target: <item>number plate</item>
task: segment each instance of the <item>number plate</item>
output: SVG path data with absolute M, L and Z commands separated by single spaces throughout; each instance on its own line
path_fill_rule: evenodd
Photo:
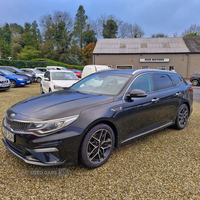
M 2 128 L 2 132 L 4 137 L 9 140 L 13 142 L 14 144 L 14 134 L 13 134 L 9 131 L 3 127 Z
M 1 87 L 10 87 L 8 86 L 10 85 L 6 84 Z
M 30 83 L 30 81 L 27 81 L 27 83 Z

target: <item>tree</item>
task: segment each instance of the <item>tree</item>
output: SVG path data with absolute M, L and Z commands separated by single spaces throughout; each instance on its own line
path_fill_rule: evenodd
M 133 24 L 129 24 L 128 27 L 128 34 L 127 34 L 129 38 L 141 38 L 144 34 L 144 33 L 141 27 L 135 23 L 133 26 Z
M 70 50 L 69 48 L 72 37 L 72 32 L 73 22 L 71 17 L 69 13 L 58 11 L 54 11 L 53 15 L 48 14 L 41 17 L 40 20 L 40 24 L 43 28 L 44 44 L 42 48 L 42 53 L 48 58 L 55 59 L 56 61 L 65 60 L 64 58 L 67 58 L 68 53 L 69 54 Z
M 84 41 L 85 45 L 89 45 L 87 44 L 94 42 L 96 45 L 97 39 L 95 36 L 96 34 L 94 30 L 90 30 L 90 26 L 88 23 L 88 28 L 87 29 L 83 34 L 83 43 Z
M 103 24 L 103 37 L 106 38 L 116 38 L 116 36 L 118 29 L 117 23 L 113 20 L 107 20 L 106 24 Z
M 168 36 L 161 33 L 157 33 L 159 34 L 152 34 L 152 36 L 150 37 L 155 38 L 159 38 L 168 37 Z
M 82 5 L 80 5 L 77 11 L 76 18 L 75 16 L 74 30 L 73 32 L 74 36 L 78 38 L 80 45 L 80 49 L 82 49 L 83 41 L 83 33 L 86 27 L 86 20 L 89 18 L 87 17 L 89 16 L 85 15 L 85 11 Z
M 19 59 L 22 60 L 31 60 L 37 58 L 39 58 L 41 54 L 41 51 L 36 50 L 34 47 L 29 46 L 25 46 L 25 47 L 22 51 L 21 53 L 17 54 Z
M 12 33 L 8 24 L 7 23 L 1 28 L 0 29 L 0 49 L 2 56 L 2 58 L 6 58 L 11 55 L 11 47 L 10 42 L 11 44 L 11 39 Z
M 82 49 L 83 55 L 82 53 L 83 59 L 83 63 L 84 65 L 91 64 L 92 64 L 92 58 L 93 52 L 95 45 L 95 43 L 93 42 L 91 43 L 90 43 Z
M 182 36 L 185 37 L 192 37 L 199 36 L 200 34 L 200 26 L 193 24 L 195 25 L 192 25 L 182 33 Z

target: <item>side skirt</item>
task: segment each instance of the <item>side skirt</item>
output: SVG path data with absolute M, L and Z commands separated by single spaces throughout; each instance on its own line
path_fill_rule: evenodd
M 133 136 L 129 138 L 122 141 L 121 144 L 127 142 L 131 140 L 139 137 L 147 134 L 160 129 L 165 128 L 169 126 L 175 124 L 172 122 L 170 122 L 166 124 L 150 130 L 149 131 L 145 131 L 136 135 Z

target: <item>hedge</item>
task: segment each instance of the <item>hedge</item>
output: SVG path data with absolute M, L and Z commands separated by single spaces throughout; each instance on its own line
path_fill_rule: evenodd
M 85 66 L 70 65 L 66 64 L 51 60 L 47 59 L 35 59 L 32 61 L 16 60 L 6 60 L 0 59 L 0 66 L 13 66 L 19 68 L 33 68 L 38 67 L 55 66 L 62 66 L 70 69 L 77 68 L 75 69 L 83 70 L 83 67 Z
M 19 60 L 21 61 L 15 60 L 6 60 L 0 59 L 0 66 L 13 66 L 19 68 L 29 68 L 42 67 L 46 67 L 46 63 L 45 62 L 47 61 L 23 61 Z

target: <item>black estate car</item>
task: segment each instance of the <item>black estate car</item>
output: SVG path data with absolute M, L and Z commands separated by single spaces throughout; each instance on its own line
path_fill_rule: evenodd
M 190 82 L 193 83 L 191 84 L 195 86 L 200 85 L 200 71 L 198 71 L 194 73 L 191 75 Z
M 36 82 L 36 76 L 33 74 L 25 72 L 16 67 L 10 66 L 0 66 L 0 69 L 5 69 L 14 73 L 18 75 L 22 75 L 28 77 L 29 78 L 31 83 L 34 82 Z
M 153 131 L 173 125 L 176 129 L 183 129 L 186 125 L 189 117 L 193 109 L 193 90 L 184 80 L 181 75 L 174 72 L 159 70 L 144 70 L 117 70 L 101 71 L 90 75 L 76 83 L 68 89 L 44 94 L 27 99 L 12 106 L 6 112 L 2 128 L 3 136 L 3 141 L 8 150 L 27 163 L 37 165 L 50 166 L 54 165 L 83 163 L 86 167 L 93 168 L 98 167 L 105 163 L 109 158 L 114 148 L 125 142 L 149 133 Z

